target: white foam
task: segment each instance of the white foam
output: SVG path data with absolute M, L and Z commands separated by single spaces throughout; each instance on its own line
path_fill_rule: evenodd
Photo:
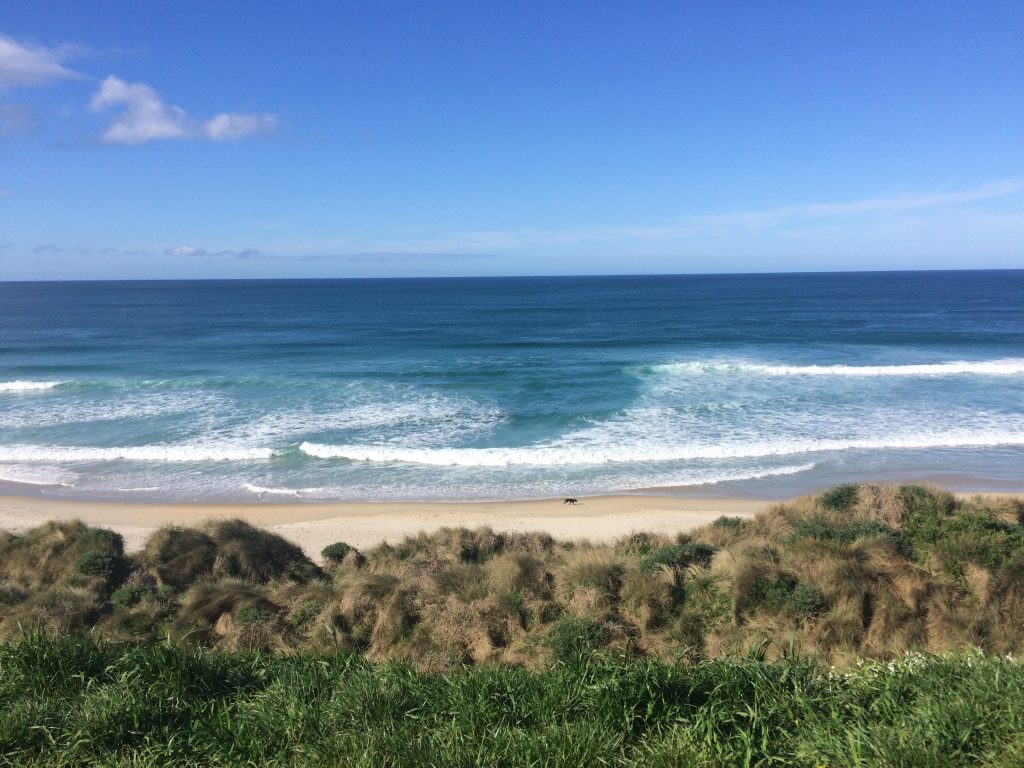
M 23 381 L 17 380 L 8 382 L 0 382 L 0 392 L 14 392 L 43 391 L 52 389 L 63 383 L 59 381 Z
M 769 376 L 841 376 L 864 377 L 893 376 L 939 376 L 972 375 L 1010 376 L 1024 374 L 1024 358 L 1006 358 L 987 361 L 953 361 L 929 364 L 881 365 L 864 366 L 844 365 L 821 365 L 799 366 L 774 365 L 740 362 L 713 362 L 707 361 L 677 362 L 652 366 L 650 370 L 658 372 L 682 374 L 735 372 Z
M 11 482 L 30 485 L 45 486 L 60 486 L 69 487 L 74 485 L 78 477 L 75 473 L 60 467 L 17 464 L 0 464 L 0 481 Z
M 73 400 L 45 398 L 41 400 L 19 400 L 14 408 L 0 413 L 0 428 L 21 429 L 98 422 L 114 422 L 184 414 L 195 416 L 208 412 L 226 413 L 230 408 L 230 403 L 225 397 L 203 393 L 176 393 L 148 394 L 134 393 L 115 399 L 101 399 L 90 397 Z
M 714 444 L 690 443 L 656 446 L 640 446 L 569 444 L 498 448 L 414 448 L 372 445 L 329 445 L 304 442 L 298 448 L 307 455 L 323 459 L 335 458 L 382 463 L 393 462 L 439 466 L 489 467 L 590 465 L 673 461 L 760 458 L 822 452 L 836 452 L 852 450 L 914 449 L 1024 445 L 1024 432 L 948 433 L 905 436 L 888 436 L 869 439 L 798 439 L 771 441 L 739 441 Z
M 266 460 L 274 455 L 273 449 L 197 444 L 165 444 L 159 445 L 102 448 L 98 447 L 45 446 L 31 445 L 0 446 L 0 462 L 103 462 L 120 460 L 154 462 L 196 462 L 245 461 Z
M 261 486 L 246 482 L 243 486 L 246 490 L 261 497 L 267 495 L 293 496 L 297 498 L 301 497 L 303 489 L 268 487 Z

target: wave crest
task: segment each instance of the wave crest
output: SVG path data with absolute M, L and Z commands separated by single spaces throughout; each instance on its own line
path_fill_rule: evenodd
M 0 392 L 14 392 L 43 391 L 52 389 L 63 383 L 59 381 L 30 381 L 16 380 L 8 382 L 0 382 Z
M 315 458 L 387 463 L 392 462 L 438 466 L 488 467 L 589 465 L 723 459 L 753 459 L 809 453 L 854 450 L 989 447 L 1008 445 L 1024 445 L 1024 433 L 951 433 L 941 434 L 844 440 L 832 439 L 813 439 L 709 445 L 686 445 L 640 448 L 617 446 L 602 447 L 561 445 L 502 448 L 429 449 L 366 445 L 332 445 L 304 442 L 298 447 L 302 453 Z
M 775 365 L 740 362 L 709 362 L 697 361 L 669 363 L 651 366 L 648 370 L 661 373 L 689 374 L 743 373 L 767 376 L 838 376 L 861 377 L 900 376 L 940 376 L 973 375 L 1008 376 L 1024 374 L 1024 358 L 1006 358 L 987 361 L 952 361 L 924 364 L 882 365 L 858 366 L 854 365 Z

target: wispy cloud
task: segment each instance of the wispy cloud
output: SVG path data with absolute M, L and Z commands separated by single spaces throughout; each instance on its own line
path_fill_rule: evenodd
M 271 259 L 275 256 L 262 250 L 253 248 L 234 250 L 227 249 L 213 250 L 191 246 L 176 246 L 164 249 L 163 254 L 172 257 L 183 257 L 203 259 Z
M 872 215 L 894 215 L 907 212 L 956 206 L 1010 196 L 1024 191 L 1024 177 L 990 182 L 970 189 L 958 191 L 938 191 L 885 195 L 851 201 L 796 204 L 761 210 L 735 212 L 696 217 L 694 221 L 701 224 L 763 226 L 775 224 L 790 220 L 814 220 Z
M 495 254 L 483 253 L 424 251 L 379 251 L 280 253 L 254 248 L 236 250 L 212 250 L 190 246 L 176 246 L 163 250 L 164 255 L 175 257 L 186 257 L 200 259 L 231 259 L 253 261 L 282 262 L 404 262 L 421 261 L 498 259 L 503 257 Z
M 273 132 L 278 124 L 277 116 L 269 113 L 255 114 L 221 113 L 206 121 L 194 119 L 179 107 L 166 104 L 151 87 L 143 83 L 128 83 L 112 75 L 102 81 L 99 89 L 91 99 L 90 106 L 95 112 L 122 105 L 122 111 L 100 137 L 103 142 L 109 144 L 136 145 L 155 140 L 182 139 L 228 141 Z
M 78 73 L 64 66 L 61 61 L 70 57 L 74 49 L 65 46 L 52 48 L 17 41 L 7 36 L 0 35 L 0 92 L 16 88 L 43 85 L 54 81 L 82 77 Z
M 407 247 L 420 250 L 478 251 L 483 250 L 504 252 L 542 247 L 553 248 L 604 244 L 706 242 L 709 237 L 735 237 L 739 231 L 753 229 L 764 231 L 775 229 L 809 230 L 826 226 L 846 230 L 866 226 L 870 220 L 883 220 L 913 213 L 926 218 L 940 217 L 952 212 L 974 210 L 971 204 L 1011 197 L 1024 192 L 1024 177 L 990 182 L 960 191 L 943 190 L 885 195 L 848 201 L 794 204 L 772 208 L 684 216 L 669 224 L 600 226 L 559 229 L 530 228 L 515 230 L 492 230 L 455 232 L 407 243 Z

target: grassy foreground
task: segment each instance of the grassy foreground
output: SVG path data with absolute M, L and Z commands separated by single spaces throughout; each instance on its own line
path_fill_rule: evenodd
M 127 765 L 490 766 L 844 766 L 956 767 L 1024 765 L 1024 667 L 1014 661 L 975 654 L 940 656 L 910 655 L 888 662 L 868 662 L 838 673 L 800 658 L 768 662 L 754 657 L 668 665 L 654 660 L 596 655 L 556 664 L 539 673 L 512 666 L 466 669 L 456 673 L 425 673 L 399 661 L 375 665 L 350 652 L 324 656 L 212 651 L 166 643 L 151 645 L 98 645 L 89 638 L 32 636 L 0 646 L 0 763 L 47 766 Z

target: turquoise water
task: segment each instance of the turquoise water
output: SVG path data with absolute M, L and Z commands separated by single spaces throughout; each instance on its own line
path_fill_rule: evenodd
M 1024 271 L 715 276 L 0 284 L 0 479 L 8 490 L 83 497 L 194 500 L 460 499 L 541 497 L 655 489 L 675 493 L 785 496 L 846 480 L 924 479 L 971 489 L 1022 490 L 1024 482 Z

